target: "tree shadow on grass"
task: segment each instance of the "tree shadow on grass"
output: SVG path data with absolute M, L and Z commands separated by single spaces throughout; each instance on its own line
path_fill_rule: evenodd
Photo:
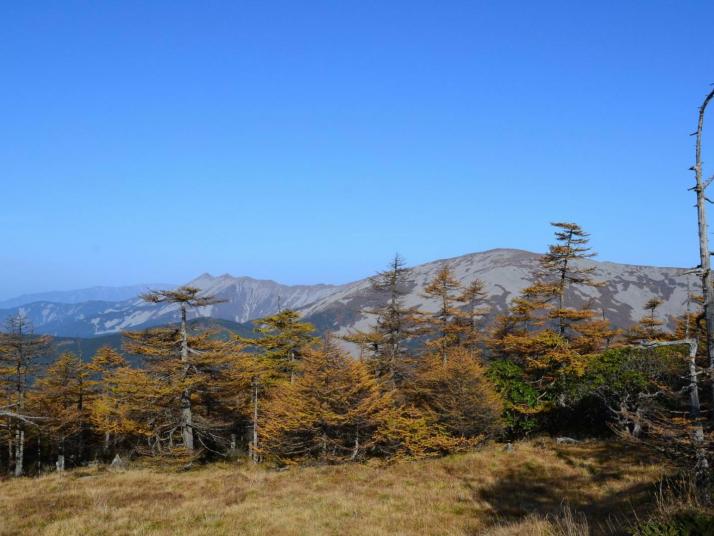
M 652 460 L 635 451 L 616 446 L 612 449 L 607 445 L 593 449 L 592 444 L 586 451 L 575 448 L 557 449 L 557 455 L 568 465 L 582 469 L 578 475 L 555 465 L 547 465 L 528 460 L 517 465 L 504 468 L 495 482 L 486 486 L 476 478 L 452 473 L 470 493 L 472 503 L 482 505 L 486 504 L 492 513 L 491 523 L 518 521 L 531 514 L 556 518 L 567 507 L 586 516 L 593 535 L 627 534 L 628 525 L 638 517 L 646 516 L 654 507 L 655 486 L 650 479 L 644 478 L 606 494 L 602 492 L 608 482 L 616 483 L 633 471 L 625 469 L 628 464 L 651 464 Z
M 554 450 L 557 457 L 571 467 L 585 469 L 590 475 L 593 482 L 599 484 L 609 481 L 620 480 L 627 474 L 631 474 L 639 467 L 658 465 L 664 467 L 664 459 L 644 450 L 618 442 L 578 445 L 563 447 L 556 447 Z

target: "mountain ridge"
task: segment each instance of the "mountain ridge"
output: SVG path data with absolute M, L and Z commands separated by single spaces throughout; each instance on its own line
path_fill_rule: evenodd
M 295 309 L 322 329 L 343 333 L 367 327 L 370 320 L 363 312 L 365 307 L 381 300 L 372 290 L 369 276 L 346 284 L 287 285 L 271 280 L 225 274 L 214 276 L 206 272 L 186 283 L 221 298 L 226 302 L 190 311 L 189 318 L 207 317 L 242 323 L 272 314 L 283 308 Z M 595 269 L 595 277 L 606 283 L 600 289 L 582 288 L 573 289 L 565 298 L 574 306 L 590 305 L 597 308 L 618 327 L 625 327 L 638 319 L 647 300 L 655 296 L 664 300 L 661 310 L 663 320 L 672 325 L 675 316 L 684 312 L 688 293 L 700 287 L 697 279 L 684 268 L 635 265 L 587 259 L 579 262 Z M 169 304 L 149 304 L 135 297 L 115 302 L 91 301 L 72 304 L 37 302 L 0 310 L 0 320 L 12 314 L 23 313 L 32 321 L 37 332 L 60 336 L 92 337 L 175 322 L 178 318 L 177 306 Z M 423 297 L 423 287 L 442 265 L 448 263 L 459 280 L 466 284 L 478 278 L 484 281 L 492 309 L 489 318 L 505 311 L 511 299 L 532 282 L 541 254 L 514 248 L 494 248 L 486 251 L 432 261 L 412 267 L 409 291 L 404 302 L 428 311 L 436 309 L 435 302 Z
M 109 286 L 101 285 L 70 290 L 27 293 L 0 301 L 0 310 L 40 302 L 67 304 L 73 304 L 91 301 L 98 301 L 113 302 L 128 299 L 150 288 L 174 288 L 179 285 L 165 283 L 143 283 L 131 285 Z

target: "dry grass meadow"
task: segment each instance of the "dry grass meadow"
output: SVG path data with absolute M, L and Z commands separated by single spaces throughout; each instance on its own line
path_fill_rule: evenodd
M 613 534 L 652 507 L 655 484 L 665 469 L 661 463 L 618 444 L 593 441 L 572 445 L 557 445 L 550 439 L 516 443 L 513 452 L 506 452 L 503 445 L 490 445 L 477 452 L 424 461 L 295 468 L 279 472 L 245 464 L 215 464 L 187 472 L 171 473 L 136 468 L 118 473 L 99 468 L 72 470 L 63 475 L 0 481 L 0 535 L 21 534 L 44 535 L 389 535 L 468 535 Z

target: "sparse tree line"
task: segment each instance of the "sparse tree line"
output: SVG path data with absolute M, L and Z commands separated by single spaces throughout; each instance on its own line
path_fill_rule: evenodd
M 23 316 L 11 318 L 0 338 L 0 415 L 4 472 L 18 476 L 129 457 L 183 468 L 198 461 L 229 458 L 273 464 L 360 461 L 371 457 L 388 458 L 434 456 L 471 448 L 488 439 L 513 439 L 537 433 L 566 434 L 616 434 L 664 452 L 708 482 L 711 441 L 711 375 L 704 374 L 708 352 L 706 323 L 697 294 L 671 333 L 658 312 L 660 300 L 649 300 L 638 323 L 627 330 L 614 329 L 601 309 L 575 305 L 574 292 L 601 285 L 586 261 L 591 255 L 587 233 L 574 223 L 555 223 L 555 242 L 542 257 L 533 283 L 513 299 L 507 312 L 488 325 L 485 319 L 491 313 L 484 284 L 477 280 L 463 286 L 446 263 L 424 287 L 424 297 L 439 306 L 429 313 L 405 303 L 412 275 L 399 257 L 372 279 L 374 305 L 364 310 L 373 319 L 369 330 L 320 337 L 295 311 L 285 310 L 256 322 L 254 338 L 194 328 L 187 322 L 187 311 L 220 301 L 191 287 L 145 294 L 146 301 L 178 305 L 181 317 L 178 325 L 124 333 L 124 355 L 105 347 L 87 361 L 69 352 L 46 365 L 51 338 L 34 334 Z

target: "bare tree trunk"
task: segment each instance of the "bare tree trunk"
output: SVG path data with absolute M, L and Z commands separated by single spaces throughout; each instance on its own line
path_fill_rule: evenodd
M 24 447 L 24 430 L 19 426 L 17 426 L 15 436 L 15 465 L 14 476 L 18 477 L 23 475 Z
M 696 366 L 696 357 L 698 346 L 696 339 L 690 339 L 689 365 L 690 381 L 689 387 L 690 401 L 690 414 L 693 419 L 697 419 L 700 417 L 701 409 L 699 397 L 698 380 L 698 376 Z
M 703 427 L 700 420 L 701 410 L 699 395 L 698 376 L 696 366 L 696 358 L 698 351 L 698 342 L 696 337 L 673 341 L 657 341 L 645 345 L 650 347 L 673 346 L 683 344 L 689 345 L 689 352 L 688 356 L 689 364 L 690 381 L 689 385 L 690 397 L 690 416 L 695 422 L 693 438 L 697 451 L 696 455 L 697 459 L 694 469 L 697 481 L 697 491 L 703 494 L 702 497 L 708 505 L 710 500 L 708 491 L 709 481 L 709 463 L 705 446 L 705 439 Z
M 702 174 L 702 161 L 701 150 L 704 116 L 707 106 L 714 96 L 714 89 L 707 96 L 699 109 L 698 124 L 696 133 L 696 144 L 695 165 L 691 168 L 695 174 L 696 183 L 693 189 L 696 193 L 697 200 L 698 226 L 702 288 L 704 301 L 703 305 L 707 331 L 707 352 L 709 363 L 709 373 L 711 384 L 711 396 L 714 403 L 714 291 L 712 285 L 712 278 L 710 256 L 708 241 L 708 230 L 706 208 L 707 197 L 704 192 L 711 182 L 713 177 L 704 181 Z M 714 412 L 711 412 L 711 418 L 714 418 Z
M 566 285 L 566 281 L 568 266 L 568 259 L 566 258 L 561 269 L 561 273 L 559 289 L 558 302 L 559 313 L 558 322 L 558 332 L 562 337 L 565 333 L 565 324 L 562 312 L 564 305 L 564 296 Z M 572 245 L 573 232 L 571 230 L 569 235 L 567 247 L 569 252 Z
M 444 290 L 444 294 L 442 296 L 442 306 L 443 316 L 441 320 L 443 321 L 441 334 L 442 338 L 441 352 L 442 362 L 443 366 L 446 366 L 448 358 L 447 355 L 447 346 L 446 342 L 448 317 L 447 311 L 448 307 L 447 299 L 446 294 L 446 290 Z
M 38 432 L 37 441 L 37 462 L 36 460 L 37 475 L 40 475 L 42 471 L 42 458 L 41 453 L 42 455 L 41 444 L 41 436 Z
M 669 341 L 655 341 L 644 344 L 645 348 L 665 347 L 685 345 L 689 346 L 688 360 L 690 379 L 689 387 L 690 395 L 690 415 L 694 420 L 700 417 L 701 410 L 699 396 L 698 375 L 696 365 L 696 358 L 698 351 L 698 342 L 696 338 L 686 338 L 684 339 Z
M 8 423 L 8 428 L 10 432 L 8 442 L 8 474 L 11 475 L 13 474 L 14 464 L 14 456 L 15 452 L 13 438 L 11 434 L 11 428 Z
M 641 417 L 642 413 L 640 408 L 638 407 L 635 412 L 635 418 L 632 431 L 632 437 L 639 438 L 642 432 Z
M 358 457 L 359 453 L 360 446 L 359 439 L 359 431 L 357 431 L 355 435 L 354 447 L 353 448 L 352 454 L 350 460 L 354 460 Z
M 251 450 L 250 455 L 251 460 L 256 464 L 258 461 L 258 455 L 257 451 L 258 445 L 258 397 L 259 393 L 258 386 L 258 382 L 257 378 L 253 378 L 253 390 L 252 395 L 253 409 L 252 432 L 252 439 L 250 447 Z
M 295 372 L 294 368 L 295 356 L 295 351 L 291 349 L 290 354 L 290 384 L 294 383 Z
M 690 415 L 696 422 L 694 433 L 694 441 L 697 448 L 697 460 L 694 468 L 698 486 L 698 491 L 703 494 L 702 498 L 708 504 L 710 500 L 708 489 L 709 483 L 709 463 L 704 442 L 704 432 L 700 417 L 701 411 L 698 388 L 698 377 L 696 367 L 696 357 L 698 346 L 697 339 L 691 339 L 689 359 L 690 382 L 689 386 L 690 396 Z
M 199 296 L 200 289 L 188 286 L 183 286 L 176 290 L 152 291 L 139 295 L 144 301 L 155 304 L 162 303 L 178 304 L 180 312 L 180 358 L 183 370 L 183 380 L 187 377 L 192 368 L 189 358 L 189 353 L 194 350 L 189 348 L 187 321 L 187 306 L 201 307 L 219 303 L 223 301 L 212 296 Z M 179 427 L 184 447 L 189 451 L 193 451 L 195 437 L 193 423 L 191 395 L 191 388 L 185 385 L 179 397 L 179 406 L 180 410 Z
M 189 389 L 185 389 L 182 393 L 180 402 L 181 406 L 181 431 L 184 447 L 190 451 L 194 450 L 194 438 L 192 422 L 191 394 Z M 188 373 L 189 367 L 188 333 L 187 330 L 187 315 L 186 306 L 181 303 L 181 360 L 184 365 L 184 376 Z

